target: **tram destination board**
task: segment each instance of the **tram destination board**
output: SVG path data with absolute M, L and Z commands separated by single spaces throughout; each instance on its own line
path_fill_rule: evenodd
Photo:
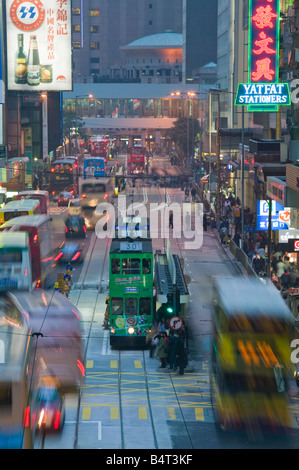
M 142 250 L 142 242 L 120 242 L 120 251 L 137 251 L 141 252 Z

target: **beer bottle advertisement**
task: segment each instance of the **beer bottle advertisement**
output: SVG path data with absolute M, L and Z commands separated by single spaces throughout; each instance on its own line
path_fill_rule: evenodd
M 6 0 L 5 4 L 6 10 L 6 43 L 8 49 L 5 54 L 7 62 L 7 90 L 36 91 L 71 91 L 73 87 L 72 66 L 71 19 L 71 0 Z
M 18 84 L 25 84 L 27 81 L 27 57 L 25 53 L 24 52 L 24 35 L 22 34 L 18 34 L 17 37 L 18 51 L 16 55 L 15 64 L 15 83 Z

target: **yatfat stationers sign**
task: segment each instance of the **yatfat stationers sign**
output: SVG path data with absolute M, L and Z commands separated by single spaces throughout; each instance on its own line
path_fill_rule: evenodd
M 282 83 L 273 83 L 255 84 L 250 83 L 246 84 L 239 84 L 237 94 L 236 101 L 235 105 L 290 105 L 290 97 L 288 84 Z
M 247 106 L 248 111 L 277 111 L 279 106 L 290 104 L 290 97 L 288 84 L 279 83 L 279 54 L 280 50 L 279 46 L 280 32 L 280 0 L 249 0 L 249 19 L 248 42 L 248 83 L 239 85 L 237 94 L 235 104 L 241 106 Z
M 8 90 L 16 90 L 35 91 L 39 90 L 48 91 L 61 91 L 72 90 L 72 65 L 71 30 L 71 0 L 6 0 L 7 39 L 7 72 Z

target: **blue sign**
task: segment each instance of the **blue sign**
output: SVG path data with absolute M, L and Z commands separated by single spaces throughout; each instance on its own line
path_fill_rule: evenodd
M 138 293 L 137 287 L 125 287 L 125 293 Z
M 257 231 L 264 231 L 268 230 L 269 222 L 269 203 L 264 200 L 259 200 L 257 204 Z M 272 208 L 271 215 L 271 230 L 273 231 L 284 230 L 288 230 L 288 225 L 284 223 L 279 221 L 279 211 L 284 210 L 284 207 L 277 202 L 272 200 L 271 207 Z
M 248 83 L 246 84 L 239 84 L 238 87 L 235 105 L 256 105 L 260 106 L 271 105 L 290 105 L 290 96 L 289 87 L 287 83 Z

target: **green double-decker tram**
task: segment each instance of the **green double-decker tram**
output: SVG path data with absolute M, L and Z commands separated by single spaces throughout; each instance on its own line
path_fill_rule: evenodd
M 136 217 L 125 217 L 116 223 L 115 237 L 111 241 L 110 253 L 109 282 L 109 315 L 110 345 L 120 346 L 137 346 L 144 347 L 146 343 L 146 338 L 153 324 L 155 311 L 153 252 L 149 229 L 149 220 Z

